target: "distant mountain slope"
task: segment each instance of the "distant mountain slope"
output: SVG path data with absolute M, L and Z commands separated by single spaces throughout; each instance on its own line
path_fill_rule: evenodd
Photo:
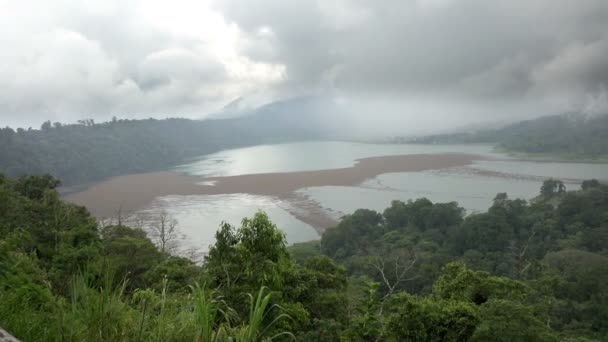
M 0 129 L 0 172 L 10 176 L 49 173 L 61 179 L 64 184 L 70 185 L 94 181 L 117 175 L 163 169 L 197 156 L 225 149 L 256 144 L 319 139 L 329 139 L 335 137 L 330 124 L 322 121 L 324 112 L 332 109 L 332 101 L 320 98 L 298 98 L 285 101 L 272 103 L 234 118 L 199 120 L 176 119 L 156 120 L 115 120 L 104 123 L 95 123 L 91 120 L 75 124 L 67 125 L 44 123 L 40 130 L 15 130 L 8 128 Z
M 507 151 L 537 154 L 554 154 L 566 157 L 600 158 L 608 155 L 608 115 L 590 117 L 577 114 L 560 115 L 544 117 L 512 124 L 499 129 L 430 136 L 407 140 L 424 143 L 494 143 Z
M 239 117 L 225 120 L 235 129 L 248 131 L 252 130 L 262 138 L 280 141 L 287 140 L 325 139 L 338 137 L 346 134 L 346 130 L 340 123 L 340 118 L 344 115 L 330 98 L 318 97 L 299 97 L 288 100 L 273 102 L 252 110 L 244 112 Z

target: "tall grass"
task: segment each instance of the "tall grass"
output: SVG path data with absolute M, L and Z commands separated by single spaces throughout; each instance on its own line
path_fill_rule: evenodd
M 137 290 L 130 294 L 126 292 L 127 280 L 114 281 L 110 275 L 98 282 L 84 272 L 72 278 L 68 297 L 51 297 L 47 311 L 34 311 L 27 303 L 23 308 L 23 295 L 19 303 L 16 301 L 0 303 L 0 313 L 7 318 L 12 313 L 23 321 L 19 323 L 3 320 L 10 325 L 24 328 L 13 331 L 17 337 L 33 341 L 97 342 L 116 341 L 187 341 L 210 342 L 252 342 L 291 339 L 296 339 L 290 332 L 278 332 L 277 323 L 290 317 L 282 312 L 282 307 L 271 303 L 272 295 L 264 286 L 259 290 L 255 298 L 252 294 L 247 294 L 249 299 L 249 309 L 244 321 L 240 321 L 236 312 L 228 306 L 217 292 L 204 286 L 191 286 L 189 294 L 168 294 L 166 278 L 160 291 L 149 289 Z
M 223 341 L 227 340 L 230 327 L 228 314 L 221 307 L 226 305 L 217 297 L 214 291 L 201 287 L 198 284 L 191 288 L 194 301 L 194 307 L 195 325 L 197 328 L 197 333 L 195 341 L 212 342 Z
M 115 286 L 109 276 L 105 279 L 103 286 L 95 287 L 88 281 L 84 275 L 77 275 L 72 281 L 69 302 L 60 302 L 58 313 L 58 321 L 61 341 L 117 341 L 129 339 L 136 312 L 126 304 L 124 291 L 127 283 L 125 279 Z
M 264 295 L 266 288 L 262 287 L 259 291 L 255 301 L 252 295 L 248 294 L 250 301 L 249 319 L 248 324 L 236 329 L 235 328 L 234 341 L 240 342 L 271 341 L 280 337 L 289 337 L 295 340 L 295 336 L 289 332 L 280 332 L 270 337 L 264 337 L 271 330 L 273 326 L 281 320 L 291 318 L 286 314 L 279 314 L 270 322 L 264 326 L 263 325 L 271 311 L 274 309 L 281 310 L 280 306 L 274 304 L 267 310 L 269 304 L 271 299 L 271 293 Z

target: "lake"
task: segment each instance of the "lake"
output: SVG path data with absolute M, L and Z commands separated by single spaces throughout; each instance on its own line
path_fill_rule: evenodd
M 291 201 L 280 197 L 246 193 L 239 193 L 204 195 L 172 195 L 160 196 L 138 211 L 150 216 L 161 210 L 166 210 L 178 220 L 180 232 L 186 237 L 182 243 L 190 247 L 205 250 L 214 240 L 214 234 L 222 220 L 237 226 L 243 217 L 251 216 L 258 210 L 265 210 L 274 222 L 285 231 L 289 243 L 313 240 L 319 237 L 319 229 L 314 221 L 305 219 L 317 216 L 327 216 L 334 220 L 359 208 L 367 208 L 381 211 L 389 205 L 391 200 L 407 200 L 425 197 L 435 202 L 457 201 L 469 213 L 486 210 L 497 193 L 506 191 L 510 198 L 530 199 L 536 196 L 544 179 L 552 177 L 562 179 L 570 190 L 577 188 L 582 180 L 591 178 L 606 179 L 608 175 L 608 164 L 541 162 L 515 160 L 494 151 L 490 145 L 439 145 L 373 144 L 328 141 L 330 142 L 304 142 L 257 146 L 228 150 L 200 157 L 186 164 L 174 167 L 174 171 L 191 176 L 229 178 L 234 176 L 349 168 L 354 166 L 357 159 L 381 156 L 388 156 L 457 153 L 473 154 L 484 157 L 468 165 L 411 172 L 384 173 L 351 186 L 316 186 L 299 188 Z M 215 181 L 204 181 L 200 185 L 213 187 Z

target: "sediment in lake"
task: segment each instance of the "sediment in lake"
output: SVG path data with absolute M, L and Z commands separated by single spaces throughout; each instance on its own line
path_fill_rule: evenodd
M 323 186 L 356 186 L 381 174 L 400 172 L 415 172 L 464 166 L 485 158 L 478 155 L 454 153 L 420 154 L 381 156 L 358 159 L 352 167 L 321 170 L 253 174 L 219 177 L 190 176 L 172 172 L 158 172 L 118 176 L 96 184 L 83 191 L 65 195 L 66 200 L 87 207 L 93 215 L 101 218 L 114 216 L 119 212 L 137 211 L 156 198 L 171 195 L 214 195 L 243 193 L 277 198 L 291 205 L 293 210 L 288 210 L 299 219 L 311 225 L 321 233 L 327 226 L 335 223 L 335 219 L 328 215 L 319 218 L 320 209 L 306 210 L 314 206 L 293 194 L 299 189 Z M 298 207 L 298 203 L 305 203 L 304 207 Z

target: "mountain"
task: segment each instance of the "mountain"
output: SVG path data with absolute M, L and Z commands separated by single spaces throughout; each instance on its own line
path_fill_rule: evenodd
M 427 136 L 413 139 L 403 139 L 408 142 L 427 143 L 493 143 L 506 151 L 540 155 L 541 154 L 550 154 L 568 159 L 578 159 L 585 158 L 594 159 L 605 158 L 608 154 L 608 114 L 591 116 L 575 113 L 543 117 L 511 124 L 498 129 L 490 129 L 458 133 Z
M 245 98 L 241 97 L 236 98 L 224 106 L 220 111 L 208 115 L 203 119 L 229 119 L 247 115 L 248 112 L 252 110 L 252 105 L 248 104 Z
M 288 140 L 301 140 L 338 138 L 347 134 L 347 129 L 340 124 L 345 115 L 331 98 L 323 97 L 299 97 L 291 99 L 273 102 L 251 110 L 242 112 L 238 118 L 227 119 L 227 123 L 239 130 L 254 131 L 268 139 L 279 141 Z
M 267 143 L 336 138 L 340 136 L 325 114 L 337 110 L 331 99 L 308 97 L 275 102 L 244 113 L 240 116 L 231 118 L 199 120 L 178 119 L 118 120 L 102 123 L 95 123 L 91 120 L 69 125 L 44 123 L 39 130 L 29 130 L 5 128 L 0 130 L 0 172 L 12 177 L 28 174 L 41 174 L 48 173 L 62 180 L 65 185 L 74 185 L 98 180 L 117 175 L 165 169 L 194 157 L 225 149 Z

